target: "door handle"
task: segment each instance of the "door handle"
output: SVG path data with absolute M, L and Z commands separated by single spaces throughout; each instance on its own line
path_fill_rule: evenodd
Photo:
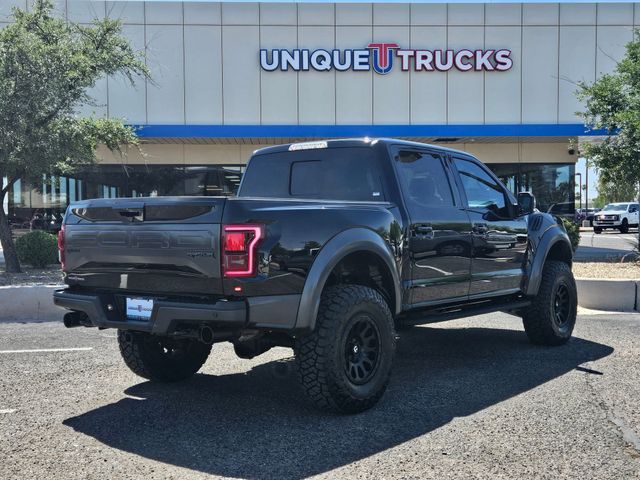
M 473 233 L 480 234 L 486 234 L 488 230 L 487 225 L 486 223 L 474 223 L 472 229 Z

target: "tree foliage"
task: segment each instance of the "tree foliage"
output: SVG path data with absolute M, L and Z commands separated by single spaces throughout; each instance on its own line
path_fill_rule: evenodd
M 587 144 L 580 150 L 597 168 L 605 185 L 637 185 L 640 178 L 640 31 L 635 31 L 633 40 L 626 47 L 625 57 L 617 65 L 613 73 L 606 74 L 591 84 L 579 83 L 578 98 L 585 103 L 585 110 L 579 114 L 587 126 L 595 130 L 601 130 L 605 133 L 601 141 Z M 633 196 L 624 200 L 631 200 L 637 196 L 637 188 Z
M 637 180 L 630 181 L 623 178 L 621 179 L 611 174 L 607 176 L 601 175 L 598 180 L 598 199 L 602 201 L 602 205 L 598 205 L 601 207 L 608 203 L 629 201 L 630 200 L 636 198 L 638 190 Z
M 122 145 L 137 145 L 137 137 L 134 130 L 118 119 L 96 118 L 81 118 L 77 113 L 79 106 L 94 103 L 87 92 L 101 78 L 107 75 L 123 75 L 133 83 L 136 77 L 149 75 L 142 54 L 133 50 L 128 41 L 121 33 L 121 25 L 118 20 L 108 19 L 95 20 L 91 25 L 78 25 L 53 16 L 51 0 L 36 0 L 30 12 L 18 9 L 13 10 L 14 22 L 0 30 L 0 176 L 6 176 L 9 182 L 0 193 L 0 204 L 16 179 L 41 180 L 43 173 L 68 174 L 80 167 L 94 163 L 97 145 L 103 144 L 113 151 L 120 151 Z M 6 216 L 0 208 L 0 235 L 8 271 L 20 271 Z
M 577 250 L 580 240 L 580 231 L 578 223 L 574 221 L 561 217 L 559 217 L 562 221 L 568 236 L 570 240 L 573 252 Z
M 40 230 L 27 233 L 16 240 L 16 250 L 21 262 L 29 264 L 37 268 L 43 268 L 53 264 L 57 263 L 58 259 L 57 250 L 57 239 L 54 235 Z

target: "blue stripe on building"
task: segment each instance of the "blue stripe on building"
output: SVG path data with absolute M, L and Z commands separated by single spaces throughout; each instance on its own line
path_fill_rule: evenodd
M 150 124 L 146 125 L 135 125 L 138 135 L 142 138 L 232 138 L 236 137 L 257 138 L 279 138 L 286 137 L 293 138 L 361 137 L 365 136 L 378 137 L 523 137 L 591 136 L 607 134 L 601 130 L 591 130 L 583 124 L 509 124 L 459 125 L 171 125 Z

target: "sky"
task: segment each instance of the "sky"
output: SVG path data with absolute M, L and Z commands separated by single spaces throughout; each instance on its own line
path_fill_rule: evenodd
M 598 176 L 596 171 L 593 167 L 589 167 L 589 174 L 588 178 L 589 182 L 588 197 L 590 202 L 598 195 L 597 188 L 597 180 Z M 586 163 L 584 158 L 580 158 L 576 164 L 575 173 L 582 173 L 582 179 L 583 185 L 587 176 L 585 176 L 586 170 Z M 576 175 L 576 186 L 579 181 L 579 177 Z

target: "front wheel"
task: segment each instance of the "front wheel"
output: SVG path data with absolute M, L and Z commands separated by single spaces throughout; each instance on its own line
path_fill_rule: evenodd
M 301 384 L 307 395 L 316 406 L 323 410 L 344 413 L 358 413 L 370 408 L 381 398 L 389 381 L 395 346 L 395 335 L 392 315 L 385 300 L 376 290 L 360 285 L 331 286 L 323 293 L 314 331 L 308 335 L 297 339 L 294 349 Z
M 150 380 L 160 382 L 174 382 L 189 378 L 200 369 L 210 354 L 211 346 L 198 341 L 189 339 L 177 340 L 141 332 L 118 330 L 118 337 L 119 348 L 126 365 L 137 375 Z
M 601 234 L 603 230 L 602 227 L 594 227 L 594 233 L 597 234 Z
M 621 233 L 625 234 L 629 232 L 629 226 L 627 218 L 623 219 L 622 223 L 619 229 L 620 233 Z
M 523 322 L 526 334 L 531 342 L 535 344 L 552 346 L 564 344 L 570 339 L 576 321 L 577 311 L 577 291 L 574 277 L 568 264 L 558 261 L 548 261 L 544 266 L 541 283 L 538 293 L 529 307 L 522 312 Z

